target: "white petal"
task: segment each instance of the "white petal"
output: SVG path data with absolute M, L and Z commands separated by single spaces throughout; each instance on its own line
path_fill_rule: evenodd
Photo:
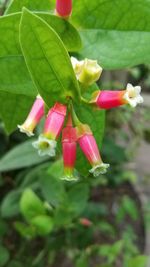
M 91 170 L 88 171 L 93 174 L 94 177 L 96 177 L 100 175 L 101 174 L 105 174 L 107 171 L 107 167 L 108 169 L 110 165 L 108 164 L 102 163 L 98 165 L 93 167 Z
M 24 133 L 29 137 L 34 136 L 34 133 L 30 131 L 26 128 L 25 129 L 24 125 L 18 125 L 17 127 L 19 128 L 20 132 Z
M 127 84 L 126 92 L 123 97 L 128 103 L 130 106 L 135 107 L 137 106 L 137 104 L 143 103 L 143 98 L 140 94 L 141 90 L 141 87 L 139 86 L 135 86 L 135 87 L 131 84 Z
M 33 147 L 36 147 L 34 148 L 38 149 L 38 154 L 41 156 L 49 155 L 50 157 L 54 157 L 56 153 L 55 151 L 57 143 L 55 140 L 48 139 L 48 138 L 42 135 L 40 135 L 37 141 L 36 141 L 32 143 Z M 46 144 L 45 148 L 44 146 L 42 147 L 43 144 Z

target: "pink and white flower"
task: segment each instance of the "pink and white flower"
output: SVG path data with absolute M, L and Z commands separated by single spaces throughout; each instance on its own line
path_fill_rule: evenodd
M 89 126 L 84 124 L 81 124 L 76 127 L 77 131 L 77 137 L 79 145 L 86 157 L 89 162 L 92 166 L 92 168 L 89 172 L 93 174 L 96 177 L 102 174 L 106 173 L 107 169 L 109 166 L 109 164 L 105 164 L 102 160 L 100 154 L 96 141 Z
M 66 114 L 66 106 L 57 102 L 50 110 L 48 113 L 44 127 L 44 131 L 43 132 L 39 137 L 37 141 L 33 142 L 33 146 L 37 149 L 40 156 L 47 155 L 51 156 L 51 157 L 55 156 L 55 151 L 57 143 L 56 139 L 57 140 L 62 130 Z
M 40 121 L 41 119 L 44 115 L 44 102 L 40 96 L 38 95 L 35 101 L 27 118 L 23 124 L 22 125 L 18 125 L 18 128 L 21 130 L 19 131 L 25 133 L 29 136 L 33 136 L 34 134 L 33 132 L 35 128 Z
M 109 109 L 117 107 L 123 105 L 128 104 L 133 107 L 136 107 L 137 104 L 139 104 L 143 103 L 143 98 L 140 94 L 141 90 L 141 87 L 139 86 L 135 86 L 135 87 L 130 84 L 127 84 L 127 86 L 126 90 L 119 91 L 96 91 L 93 95 L 91 103 L 95 103 L 99 108 L 104 109 Z

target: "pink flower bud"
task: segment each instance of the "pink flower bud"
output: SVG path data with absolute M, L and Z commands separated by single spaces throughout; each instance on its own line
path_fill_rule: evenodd
M 50 110 L 48 113 L 44 127 L 44 129 L 43 134 L 40 135 L 38 140 L 33 143 L 33 146 L 39 151 L 39 155 L 44 156 L 44 155 L 48 155 L 52 157 L 55 156 L 55 152 L 56 144 L 57 144 L 56 140 L 59 136 L 61 132 L 64 122 L 66 114 L 66 109 L 67 109 L 65 105 L 58 103 L 56 103 Z
M 72 11 L 72 0 L 56 0 L 56 15 L 57 13 L 60 17 L 64 17 L 65 18 L 70 16 Z
M 35 101 L 27 118 L 23 124 L 22 125 L 18 125 L 18 129 L 19 128 L 21 132 L 25 133 L 29 136 L 34 136 L 33 131 L 44 115 L 44 102 L 40 96 L 37 96 L 37 97 Z
M 64 180 L 77 180 L 78 178 L 74 176 L 74 169 L 76 157 L 76 143 L 77 139 L 76 134 L 76 129 L 72 127 L 72 122 L 69 117 L 69 120 L 66 127 L 63 129 L 62 136 L 62 147 L 63 153 L 64 171 L 64 176 L 61 178 Z
M 88 125 L 81 124 L 77 126 L 77 134 L 78 142 L 82 150 L 89 162 L 92 166 L 92 169 L 88 172 L 92 173 L 95 177 L 100 175 L 106 173 L 106 170 L 109 166 L 109 164 L 105 164 L 103 163 L 97 146 L 96 141 Z

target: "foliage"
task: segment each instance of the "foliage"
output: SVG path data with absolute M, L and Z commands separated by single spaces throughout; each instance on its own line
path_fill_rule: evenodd
M 72 18 L 68 21 L 54 15 L 55 1 L 21 0 L 12 0 L 4 9 L 2 4 L 2 13 L 5 9 L 4 16 L 0 17 L 0 116 L 5 125 L 0 124 L 0 174 L 0 216 L 0 266 L 18 267 L 31 266 L 51 266 L 58 261 L 68 261 L 75 267 L 90 267 L 97 258 L 100 267 L 113 267 L 119 264 L 124 267 L 144 267 L 147 259 L 142 253 L 142 248 L 137 246 L 139 239 L 133 225 L 140 219 L 140 212 L 137 201 L 128 194 L 119 195 L 112 207 L 103 199 L 96 201 L 93 196 L 95 190 L 117 188 L 123 183 L 136 181 L 136 175 L 132 172 L 124 169 L 124 163 L 129 161 L 133 154 L 134 149 L 141 138 L 149 136 L 149 128 L 144 125 L 143 118 L 149 119 L 147 110 L 139 110 L 138 124 L 132 124 L 132 119 L 135 114 L 132 110 L 124 108 L 107 114 L 108 125 L 105 132 L 103 149 L 102 144 L 105 125 L 105 112 L 89 108 L 86 103 L 81 103 L 82 88 L 75 76 L 70 60 L 70 55 L 76 55 L 80 58 L 89 57 L 97 59 L 105 69 L 114 69 L 127 68 L 142 63 L 149 63 L 149 0 L 128 1 L 122 0 L 110 1 L 96 0 L 74 1 L 74 6 Z M 39 157 L 31 144 L 35 139 L 26 140 L 16 132 L 12 134 L 16 128 L 25 119 L 37 93 L 41 95 L 49 108 L 57 101 L 68 104 L 68 97 L 72 97 L 75 110 L 82 122 L 90 125 L 99 147 L 102 151 L 105 159 L 112 163 L 113 169 L 106 175 L 93 179 L 88 174 L 89 165 L 82 153 L 78 150 L 76 168 L 80 175 L 79 181 L 67 183 L 60 179 L 63 172 L 63 164 L 59 152 L 57 157 L 53 160 L 49 160 L 49 157 Z M 128 70 L 134 81 L 140 80 L 140 74 L 142 67 Z M 85 93 L 87 98 L 91 96 L 91 92 L 98 88 L 96 84 Z M 129 129 L 129 137 L 123 128 L 128 125 Z M 107 84 L 109 89 L 114 84 Z M 34 136 L 38 135 L 39 128 Z M 5 130 L 11 135 L 7 136 Z

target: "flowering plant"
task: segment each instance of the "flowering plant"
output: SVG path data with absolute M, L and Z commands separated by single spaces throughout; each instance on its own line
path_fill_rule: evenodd
M 107 169 L 112 177 L 114 165 L 109 169 L 110 164 L 108 155 L 107 163 L 103 162 L 102 143 L 105 125 L 105 115 L 109 109 L 111 114 L 113 108 L 120 110 L 124 106 L 132 112 L 138 104 L 142 104 L 141 87 L 129 83 L 121 88 L 105 90 L 98 85 L 104 70 L 126 68 L 142 63 L 147 63 L 149 59 L 149 23 L 147 17 L 148 11 L 143 3 L 150 7 L 148 0 L 138 0 L 139 5 L 133 1 L 130 7 L 128 1 L 120 0 L 112 1 L 96 0 L 92 1 L 88 0 L 81 1 L 75 0 L 11 0 L 8 5 L 4 14 L 0 19 L 0 115 L 5 125 L 5 129 L 9 134 L 17 130 L 17 134 L 23 138 L 29 138 L 25 142 L 13 150 L 0 161 L 0 172 L 25 168 L 29 168 L 27 172 L 23 170 L 18 178 L 19 173 L 15 172 L 18 188 L 11 192 L 9 197 L 2 204 L 2 216 L 16 216 L 20 210 L 26 223 L 15 221 L 14 227 L 21 235 L 30 240 L 38 235 L 43 236 L 52 233 L 53 240 L 53 234 L 62 230 L 68 232 L 76 227 L 76 223 L 90 229 L 95 229 L 95 220 L 89 220 L 84 213 L 88 206 L 89 191 L 90 187 L 105 180 Z M 14 207 L 9 209 L 10 215 L 7 214 L 8 203 L 15 203 Z M 108 261 L 109 266 L 114 263 L 111 256 Z M 119 243 L 119 253 L 123 246 Z M 96 214 L 100 211 L 94 206 Z M 89 253 L 87 240 L 87 256 Z M 19 155 L 15 161 L 16 152 Z M 39 193 L 40 199 L 34 192 Z M 93 217 L 92 211 L 89 216 Z M 38 166 L 32 168 L 33 164 Z M 131 202 L 131 211 L 133 206 Z
M 40 156 L 47 155 L 51 157 L 56 156 L 56 145 L 66 121 L 71 117 L 72 122 L 72 126 L 65 128 L 65 132 L 69 137 L 70 127 L 72 127 L 68 143 L 72 142 L 72 131 L 74 136 L 74 143 L 78 143 L 85 156 L 92 167 L 89 172 L 96 177 L 106 172 L 109 164 L 104 164 L 99 153 L 100 142 L 96 136 L 95 130 L 99 138 L 103 136 L 104 118 L 104 112 L 101 110 L 109 109 L 123 105 L 128 104 L 134 107 L 138 104 L 143 102 L 143 99 L 140 95 L 141 87 L 128 84 L 126 90 L 114 91 L 106 91 L 96 88 L 96 83 L 99 79 L 102 73 L 102 67 L 98 64 L 97 60 L 87 59 L 78 60 L 74 57 L 70 57 L 66 49 L 70 52 L 78 50 L 80 51 L 81 43 L 80 37 L 78 31 L 67 21 L 71 19 L 72 9 L 72 0 L 67 1 L 57 0 L 53 16 L 47 13 L 35 14 L 24 7 L 22 11 L 19 30 L 19 41 L 17 45 L 20 45 L 20 52 L 23 56 L 25 62 L 24 67 L 28 69 L 32 84 L 30 90 L 30 95 L 38 91 L 38 95 L 27 118 L 23 124 L 18 126 L 21 132 L 25 132 L 29 136 L 34 135 L 33 131 L 43 116 L 47 116 L 43 132 L 40 135 L 38 140 L 33 142 L 33 146 L 38 150 Z M 69 180 L 69 173 L 70 173 L 70 180 L 78 178 L 83 171 L 75 164 L 76 150 L 74 146 L 68 150 L 65 144 L 63 135 L 63 150 L 64 166 L 65 174 L 68 167 L 66 164 L 73 156 L 72 171 L 67 172 L 66 180 Z M 93 113 L 94 125 L 90 125 L 88 115 L 84 119 L 80 118 L 78 108 L 82 114 L 88 109 L 89 113 Z M 62 26 L 66 27 L 70 27 L 70 33 L 66 28 L 66 41 L 63 35 L 59 31 Z M 19 21 L 20 14 L 10 16 L 8 20 L 12 19 Z M 70 39 L 73 33 L 74 39 L 72 42 L 74 47 L 70 49 Z M 73 172 L 73 166 L 80 173 L 74 177 Z M 12 3 L 6 12 L 8 14 L 13 5 Z M 87 99 L 86 92 L 90 95 L 90 99 Z M 46 107 L 50 109 L 47 115 Z M 65 179 L 65 175 L 63 173 L 61 178 Z M 95 86 L 95 90 L 91 89 L 91 86 Z M 26 110 L 29 106 L 25 103 Z M 52 19 L 56 22 L 51 24 Z M 99 128 L 102 129 L 100 133 Z M 64 46 L 63 42 L 66 42 Z

